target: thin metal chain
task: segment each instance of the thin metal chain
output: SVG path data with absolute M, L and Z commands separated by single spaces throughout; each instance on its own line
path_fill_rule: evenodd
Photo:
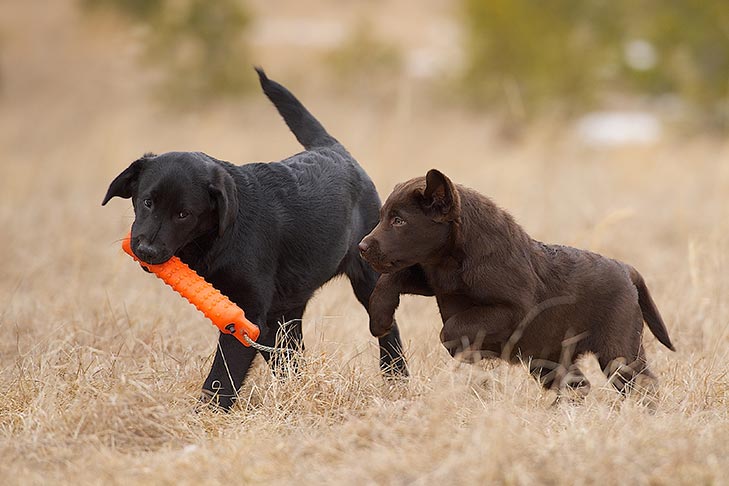
M 292 353 L 295 351 L 289 348 L 273 347 L 268 346 L 260 344 L 252 340 L 248 335 L 244 333 L 243 338 L 250 346 L 260 351 L 264 351 L 270 353 Z

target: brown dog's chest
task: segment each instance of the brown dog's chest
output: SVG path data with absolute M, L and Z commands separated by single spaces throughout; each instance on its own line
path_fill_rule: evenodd
M 453 258 L 441 260 L 437 265 L 423 266 L 424 273 L 429 287 L 432 289 L 435 295 L 443 322 L 448 320 L 452 316 L 476 305 L 479 299 L 474 298 L 473 292 L 463 279 L 462 263 Z
M 473 299 L 463 294 L 436 294 L 436 299 L 439 309 L 439 310 L 443 323 L 455 315 L 474 307 L 475 303 Z
M 468 285 L 463 281 L 461 263 L 453 258 L 447 258 L 431 265 L 422 265 L 423 270 L 428 285 L 433 291 L 435 295 L 460 294 L 464 294 L 468 293 Z

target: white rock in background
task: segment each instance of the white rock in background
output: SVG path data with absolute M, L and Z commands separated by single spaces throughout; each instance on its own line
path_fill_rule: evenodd
M 588 114 L 579 119 L 576 126 L 577 133 L 580 139 L 589 145 L 605 147 L 613 147 L 627 145 L 645 145 L 655 143 L 660 139 L 662 131 L 661 123 L 657 117 L 650 113 L 637 111 L 603 111 Z
M 635 39 L 625 43 L 623 51 L 626 64 L 633 69 L 640 71 L 646 71 L 655 67 L 658 61 L 658 53 L 651 43 L 643 39 Z

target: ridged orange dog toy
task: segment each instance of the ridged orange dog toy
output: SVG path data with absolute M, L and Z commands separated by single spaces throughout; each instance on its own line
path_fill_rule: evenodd
M 192 304 L 208 318 L 222 332 L 233 335 L 246 346 L 251 346 L 246 337 L 253 341 L 258 339 L 260 331 L 257 326 L 245 318 L 244 311 L 178 258 L 174 256 L 162 264 L 148 264 L 140 260 L 133 252 L 131 248 L 131 231 L 122 242 L 122 249 L 134 259 L 158 277 Z

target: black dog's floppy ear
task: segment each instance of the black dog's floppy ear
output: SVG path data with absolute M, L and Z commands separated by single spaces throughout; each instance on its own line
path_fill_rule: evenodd
M 154 156 L 154 154 L 148 153 L 133 162 L 128 168 L 123 171 L 112 181 L 102 202 L 102 206 L 106 204 L 112 197 L 119 197 L 127 199 L 133 196 L 136 183 L 140 173 L 146 161 Z
M 426 176 L 426 186 L 424 190 L 423 195 L 425 209 L 438 219 L 447 220 L 455 219 L 460 209 L 460 199 L 457 191 L 453 183 L 442 173 L 435 169 L 431 169 Z
M 213 179 L 209 186 L 209 191 L 215 202 L 218 213 L 218 233 L 221 237 L 227 228 L 235 221 L 238 210 L 238 203 L 237 190 L 232 176 L 220 166 L 215 166 L 214 170 Z

